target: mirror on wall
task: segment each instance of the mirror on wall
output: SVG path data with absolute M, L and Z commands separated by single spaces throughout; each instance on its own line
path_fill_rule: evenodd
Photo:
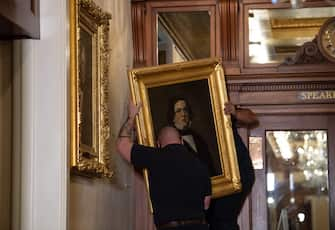
M 266 131 L 267 181 L 267 201 L 269 230 L 275 230 L 279 229 L 290 230 L 329 230 L 329 199 L 328 164 L 327 131 L 323 130 L 305 130 L 303 131 Z
M 306 42 L 312 41 L 318 33 L 321 26 L 328 18 L 335 16 L 335 7 L 319 7 L 315 8 L 282 9 L 249 9 L 247 12 L 248 28 L 246 32 L 248 32 L 249 38 L 247 39 L 248 43 L 245 47 L 248 53 L 246 57 L 248 64 L 276 64 L 284 62 L 285 58 L 294 57 L 298 48 Z
M 159 12 L 157 19 L 157 64 L 166 64 L 192 60 L 211 57 L 211 12 L 206 10 L 204 11 L 194 11 L 172 12 Z

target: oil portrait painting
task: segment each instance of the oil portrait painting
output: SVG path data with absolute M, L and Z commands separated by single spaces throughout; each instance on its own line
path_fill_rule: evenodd
M 222 66 L 219 59 L 202 59 L 198 60 L 186 62 L 134 69 L 129 72 L 130 87 L 132 95 L 133 102 L 143 104 L 143 109 L 141 110 L 137 119 L 137 134 L 139 143 L 147 145 L 154 146 L 158 130 L 167 125 L 172 126 L 178 129 L 182 137 L 184 145 L 201 161 L 206 164 L 211 175 L 213 197 L 218 197 L 240 191 L 241 185 L 234 142 L 231 125 L 231 120 L 229 115 L 223 114 L 224 103 L 228 101 L 224 76 Z
M 91 0 L 70 0 L 70 87 L 70 130 L 71 172 L 81 175 L 93 177 L 100 177 L 112 179 L 114 172 L 111 166 L 109 146 L 109 137 L 110 127 L 108 115 L 108 65 L 109 59 L 108 36 L 110 15 L 104 11 Z

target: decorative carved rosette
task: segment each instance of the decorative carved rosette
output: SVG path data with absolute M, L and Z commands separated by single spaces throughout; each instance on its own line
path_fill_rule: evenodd
M 315 37 L 313 40 L 305 43 L 298 49 L 294 58 L 289 57 L 285 59 L 283 65 L 308 64 L 317 64 L 329 62 L 324 58 L 318 47 L 317 40 Z

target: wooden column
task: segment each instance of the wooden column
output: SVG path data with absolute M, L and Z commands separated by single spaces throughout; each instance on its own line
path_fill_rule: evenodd
M 145 59 L 146 55 L 145 50 L 146 52 L 145 45 L 145 13 L 146 15 L 145 8 L 145 2 L 143 1 L 133 1 L 131 5 L 132 26 L 133 36 L 133 48 L 134 54 L 133 61 L 134 67 L 141 67 L 146 66 L 147 60 Z
M 239 19 L 238 12 L 238 0 L 220 0 L 219 4 L 219 8 L 221 32 L 221 36 L 222 58 L 224 63 L 233 64 L 238 64 L 238 42 L 239 38 L 238 34 L 239 28 L 238 17 Z
M 147 66 L 147 61 L 146 59 L 148 50 L 146 48 L 146 4 L 144 0 L 133 0 L 131 6 L 132 25 L 133 43 L 133 64 L 134 68 Z M 143 176 L 137 171 L 135 174 L 134 188 L 135 194 L 135 230 L 155 230 L 155 226 L 153 222 L 153 216 L 150 212 L 149 199 L 148 201 L 149 196 L 146 188 Z

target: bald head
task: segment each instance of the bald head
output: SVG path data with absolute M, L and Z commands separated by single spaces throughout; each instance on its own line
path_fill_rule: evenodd
M 160 147 L 164 147 L 169 144 L 181 144 L 181 138 L 179 132 L 173 127 L 168 126 L 163 128 L 162 128 L 159 133 L 158 138 L 158 144 Z

